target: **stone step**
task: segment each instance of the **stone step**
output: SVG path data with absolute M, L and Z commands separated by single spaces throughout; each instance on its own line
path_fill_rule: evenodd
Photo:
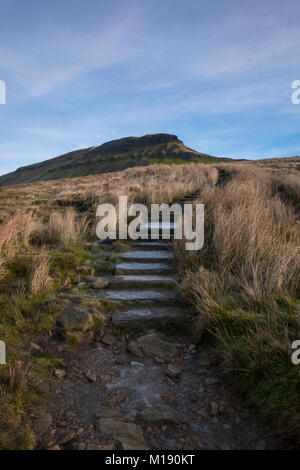
M 162 307 L 144 307 L 128 309 L 121 312 L 117 312 L 113 313 L 111 318 L 113 325 L 120 328 L 125 327 L 125 328 L 130 327 L 139 326 L 144 324 L 148 324 L 152 326 L 158 325 L 165 324 L 170 321 L 180 319 L 182 316 L 182 311 L 180 308 L 164 306 Z
M 128 262 L 124 262 L 116 265 L 116 274 L 124 275 L 128 274 L 133 275 L 141 275 L 157 273 L 162 274 L 174 272 L 174 269 L 171 263 L 146 263 Z
M 168 250 L 173 247 L 172 243 L 160 241 L 154 241 L 150 240 L 148 241 L 140 240 L 142 241 L 138 241 L 130 243 L 130 247 L 137 249 L 154 250 Z
M 171 260 L 174 258 L 174 254 L 168 251 L 152 250 L 147 251 L 145 250 L 132 250 L 122 254 L 121 257 L 122 259 L 130 261 L 141 261 L 152 262 L 167 261 Z
M 178 302 L 178 298 L 176 292 L 171 290 L 167 290 L 157 289 L 153 290 L 149 289 L 145 289 L 137 290 L 130 289 L 126 290 L 110 290 L 106 292 L 105 298 L 109 300 L 120 301 L 118 302 L 133 304 L 137 303 L 140 304 L 169 305 L 173 303 Z
M 112 288 L 125 289 L 149 288 L 160 287 L 167 288 L 165 287 L 174 288 L 177 286 L 175 278 L 170 276 L 150 275 L 128 275 L 120 276 L 122 275 L 117 275 L 110 281 L 110 285 Z

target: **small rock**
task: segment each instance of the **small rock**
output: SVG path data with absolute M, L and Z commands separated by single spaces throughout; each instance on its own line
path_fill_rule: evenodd
M 112 335 L 105 335 L 101 338 L 101 342 L 106 345 L 111 346 L 113 346 L 116 342 L 116 337 Z
M 57 451 L 61 450 L 60 446 L 58 445 L 54 445 L 50 447 L 47 449 L 50 451 Z
M 85 376 L 90 382 L 94 383 L 98 380 L 97 379 L 96 375 L 92 372 L 88 371 L 89 372 L 85 372 Z
M 61 445 L 66 444 L 73 440 L 76 435 L 77 434 L 73 431 L 60 430 L 56 433 L 56 437 L 57 443 Z
M 200 417 L 204 418 L 208 418 L 208 412 L 203 408 L 199 408 L 197 412 Z
M 118 394 L 113 397 L 105 402 L 104 405 L 109 407 L 113 407 L 117 405 L 118 405 L 126 400 L 126 396 L 127 395 L 119 393 L 121 394 Z
M 35 428 L 37 433 L 40 435 L 42 435 L 46 433 L 49 433 L 49 430 L 53 422 L 53 418 L 52 418 L 51 414 L 41 411 L 38 415 L 36 424 Z
M 59 379 L 61 379 L 65 377 L 66 375 L 66 371 L 62 369 L 55 369 L 54 372 L 55 377 Z
M 169 364 L 166 371 L 166 375 L 173 379 L 179 379 L 181 372 L 182 372 L 180 367 L 176 366 L 172 364 Z
M 35 343 L 31 342 L 30 345 L 30 349 L 33 351 L 40 351 L 41 349 L 41 347 Z
M 109 285 L 109 281 L 105 278 L 98 278 L 96 283 L 92 285 L 93 289 L 101 289 L 105 288 Z

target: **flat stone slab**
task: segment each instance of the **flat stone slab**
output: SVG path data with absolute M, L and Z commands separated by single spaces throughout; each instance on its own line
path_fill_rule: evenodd
M 116 265 L 116 274 L 150 274 L 154 272 L 167 273 L 174 271 L 171 265 L 167 263 L 143 263 L 127 262 L 123 262 L 125 263 L 120 263 Z
M 133 247 L 141 249 L 152 250 L 167 250 L 171 248 L 172 246 L 172 244 L 168 242 L 153 241 L 149 240 L 151 241 L 139 241 L 131 243 L 130 246 Z
M 170 362 L 178 353 L 178 349 L 176 345 L 169 343 L 162 339 L 155 333 L 150 333 L 140 337 L 136 340 L 129 343 L 127 347 L 129 352 L 139 357 L 151 357 L 158 360 L 165 362 Z
M 125 311 L 121 312 L 116 312 L 112 314 L 112 323 L 117 327 L 128 327 L 137 325 L 143 323 L 151 322 L 153 325 L 153 322 L 166 322 L 169 320 L 174 320 L 182 317 L 182 312 L 180 308 L 163 306 L 162 307 L 142 308 L 129 309 Z
M 110 285 L 113 289 L 116 287 L 120 289 L 125 288 L 123 289 L 142 287 L 168 287 L 172 288 L 176 287 L 176 282 L 175 278 L 171 276 L 157 275 L 117 275 L 110 281 Z
M 102 435 L 106 437 L 110 437 L 121 445 L 122 450 L 148 450 L 144 438 L 142 430 L 140 426 L 133 423 L 129 423 L 121 421 L 116 419 L 110 418 L 99 418 L 95 424 L 97 429 Z
M 175 302 L 178 298 L 176 292 L 167 290 L 166 291 L 158 290 L 111 290 L 107 292 L 105 297 L 110 300 L 125 302 L 137 302 L 146 301 L 155 302 L 155 304 L 170 303 Z
M 139 419 L 146 424 L 151 425 L 177 424 L 184 424 L 188 422 L 187 418 L 184 414 L 177 410 L 169 406 L 164 404 L 156 403 L 150 407 L 146 408 L 139 413 L 138 416 Z
M 139 261 L 141 260 L 150 261 L 170 260 L 174 258 L 174 257 L 173 253 L 167 251 L 157 250 L 156 251 L 152 250 L 147 251 L 145 250 L 133 250 L 122 254 L 122 259 L 127 259 Z

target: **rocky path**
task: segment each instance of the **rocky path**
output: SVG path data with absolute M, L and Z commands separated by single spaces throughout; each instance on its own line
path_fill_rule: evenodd
M 190 344 L 190 339 L 180 333 L 190 318 L 185 306 L 181 304 L 176 291 L 176 274 L 171 243 L 161 238 L 164 222 L 160 222 L 160 240 L 131 242 L 130 249 L 122 255 L 122 262 L 116 266 L 116 273 L 107 290 L 96 293 L 91 291 L 90 295 L 122 302 L 125 308 L 111 315 L 111 322 L 100 344 L 79 346 L 76 353 L 66 353 L 66 376 L 56 380 L 53 390 L 53 406 L 40 421 L 40 447 L 58 449 L 160 449 L 253 449 L 278 448 L 277 442 L 249 413 L 237 406 L 235 399 L 223 385 L 213 364 L 210 352 L 195 344 Z M 192 201 L 196 195 L 181 200 L 182 204 Z

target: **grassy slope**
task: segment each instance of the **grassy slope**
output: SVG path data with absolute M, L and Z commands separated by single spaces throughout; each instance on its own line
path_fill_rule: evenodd
M 218 158 L 197 152 L 188 148 L 175 136 L 171 136 L 167 134 L 158 134 L 136 138 L 126 138 L 106 143 L 99 147 L 93 147 L 72 152 L 41 163 L 36 164 L 21 168 L 14 172 L 0 177 L 0 186 L 27 183 L 31 182 L 91 175 L 123 170 L 127 168 L 139 166 L 144 166 L 155 163 L 161 163 L 176 164 L 196 161 L 204 163 L 218 162 Z

